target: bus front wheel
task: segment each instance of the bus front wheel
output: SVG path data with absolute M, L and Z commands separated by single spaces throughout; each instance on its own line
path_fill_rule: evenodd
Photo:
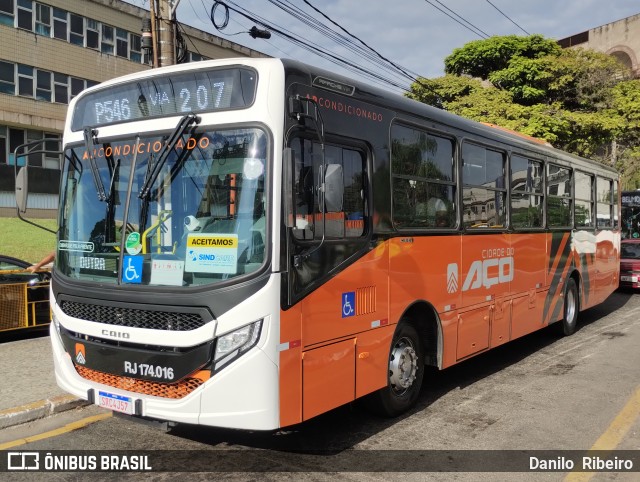
M 387 386 L 373 393 L 364 399 L 368 409 L 380 415 L 391 417 L 395 417 L 406 411 L 416 403 L 420 390 L 424 374 L 424 354 L 421 341 L 415 328 L 407 320 L 401 320 L 396 329 L 392 342 L 389 357 Z

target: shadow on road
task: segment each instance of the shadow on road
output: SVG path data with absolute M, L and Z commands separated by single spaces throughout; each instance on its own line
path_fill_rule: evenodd
M 452 390 L 463 390 L 479 381 L 521 361 L 536 352 L 546 347 L 550 347 L 562 339 L 556 326 L 549 326 L 442 371 L 433 369 L 426 372 L 420 397 L 414 409 L 400 417 L 392 419 L 379 418 L 366 412 L 357 402 L 341 407 L 303 423 L 277 432 L 249 432 L 181 425 L 172 428 L 170 434 L 213 446 L 231 448 L 238 446 L 284 451 L 312 453 L 320 451 L 344 451 L 403 420 L 426 410 L 437 400 Z M 581 313 L 579 329 L 583 329 L 624 306 L 634 296 L 632 292 L 617 291 L 604 303 Z M 390 450 L 395 447 L 383 447 Z M 573 336 L 580 336 L 579 331 Z
M 40 326 L 32 328 L 19 329 L 15 330 L 9 330 L 4 332 L 0 332 L 0 343 L 6 343 L 43 337 L 48 336 L 49 332 L 49 326 L 48 325 L 44 326 Z

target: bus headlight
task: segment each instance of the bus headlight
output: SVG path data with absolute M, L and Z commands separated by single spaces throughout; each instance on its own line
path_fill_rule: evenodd
M 221 336 L 217 339 L 214 357 L 214 370 L 215 372 L 236 359 L 256 345 L 260 337 L 263 320 L 259 320 L 250 324 L 231 332 Z
M 52 312 L 52 317 L 51 321 L 59 334 L 60 334 L 60 323 L 58 319 L 55 314 L 55 313 Z

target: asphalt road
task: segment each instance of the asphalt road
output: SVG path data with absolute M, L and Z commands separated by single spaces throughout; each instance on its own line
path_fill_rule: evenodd
M 223 472 L 185 475 L 191 480 L 335 480 L 335 474 L 349 459 L 332 458 L 326 454 L 311 461 L 298 459 L 291 451 L 307 454 L 330 450 L 335 455 L 346 455 L 357 449 L 357 458 L 351 459 L 354 467 L 370 466 L 372 471 L 353 472 L 349 467 L 339 477 L 344 480 L 498 480 L 640 481 L 639 462 L 634 473 L 620 472 L 577 474 L 566 471 L 546 473 L 491 473 L 482 471 L 493 466 L 495 457 L 508 457 L 511 453 L 503 450 L 545 450 L 552 455 L 561 450 L 627 450 L 640 451 L 640 294 L 616 291 L 604 304 L 582 313 L 578 330 L 572 337 L 560 337 L 552 327 L 515 341 L 441 372 L 434 371 L 427 374 L 418 404 L 410 413 L 392 420 L 378 418 L 369 414 L 356 404 L 342 407 L 289 430 L 276 433 L 243 432 L 181 425 L 165 431 L 124 418 L 113 417 L 97 407 L 87 407 L 33 423 L 0 431 L 0 447 L 15 444 L 10 450 L 121 450 L 198 450 L 193 456 L 211 463 L 222 450 L 232 454 L 225 468 L 249 473 Z M 491 452 L 469 452 L 478 473 L 459 472 L 439 473 L 418 472 L 425 467 L 410 457 L 430 457 L 430 450 L 445 451 L 471 450 Z M 57 473 L 58 480 L 113 480 L 113 474 L 85 474 Z M 145 475 L 151 480 L 174 480 L 176 473 L 155 473 Z M 22 480 L 27 474 L 5 474 L 4 480 Z M 283 472 L 261 472 L 269 463 Z M 21 438 L 35 436 L 42 438 L 25 444 Z M 122 474 L 126 478 L 140 479 L 141 474 Z M 29 474 L 29 480 L 53 475 Z M 70 423 L 77 423 L 76 430 L 68 430 Z

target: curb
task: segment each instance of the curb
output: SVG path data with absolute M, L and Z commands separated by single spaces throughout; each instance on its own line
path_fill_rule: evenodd
M 13 426 L 29 422 L 49 416 L 58 413 L 84 406 L 89 405 L 89 402 L 71 395 L 61 395 L 47 399 L 34 402 L 24 405 L 0 411 L 0 430 Z

